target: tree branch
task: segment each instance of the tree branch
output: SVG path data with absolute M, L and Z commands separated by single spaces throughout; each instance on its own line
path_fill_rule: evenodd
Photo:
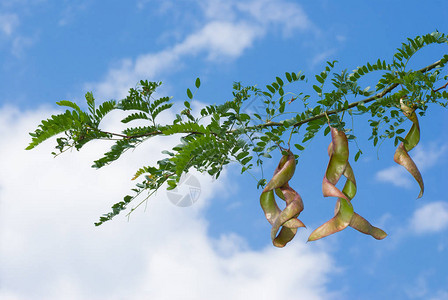
M 395 89 L 399 85 L 395 83 L 386 88 L 381 92 L 374 95 L 363 100 L 357 101 L 349 104 L 347 107 L 340 110 L 336 109 L 324 112 L 320 114 L 307 118 L 296 123 L 292 126 L 297 127 L 308 122 L 341 112 L 345 111 L 358 105 L 368 103 L 381 98 Z M 121 137 L 124 139 L 128 139 L 144 137 L 159 135 L 163 135 L 162 131 L 157 131 L 149 132 L 144 134 L 136 135 L 131 135 L 131 136 L 99 130 L 100 132 Z M 284 124 L 281 122 L 266 122 L 266 123 L 246 128 L 249 129 L 253 129 L 269 127 L 277 126 L 281 126 Z M 425 73 L 435 68 L 441 64 L 441 60 L 440 60 L 417 71 L 420 72 Z M 203 134 L 200 132 L 193 131 L 191 132 L 184 132 L 190 134 Z M 443 86 L 434 91 L 435 92 L 447 87 L 448 83 Z M 236 132 L 235 130 L 227 132 L 230 133 Z M 219 136 L 213 132 L 215 136 Z
M 320 114 L 307 118 L 296 123 L 292 126 L 296 127 L 314 120 L 318 119 L 334 114 L 344 111 L 357 106 L 362 103 L 364 104 L 371 102 L 375 100 L 383 97 L 394 89 L 399 85 L 395 83 L 384 89 L 383 91 L 365 99 L 355 102 L 349 104 L 347 108 L 344 108 L 340 110 L 336 109 L 324 112 Z M 441 60 L 438 61 L 419 70 L 417 72 L 425 73 L 435 68 L 441 64 Z M 253 127 L 256 128 L 261 128 L 275 126 L 280 126 L 284 124 L 280 122 L 266 122 L 268 123 L 261 124 Z M 448 83 L 447 84 L 442 88 L 446 87 Z M 441 88 L 437 89 L 440 90 Z
M 446 83 L 444 84 L 446 85 L 440 86 L 442 87 L 435 89 L 437 90 L 433 90 L 433 92 L 437 92 L 442 89 L 446 88 L 448 86 L 448 82 Z

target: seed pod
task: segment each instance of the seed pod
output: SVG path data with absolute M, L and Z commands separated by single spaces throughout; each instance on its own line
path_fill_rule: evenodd
M 293 239 L 299 227 L 305 227 L 305 225 L 299 220 L 297 218 L 303 209 L 303 203 L 299 194 L 289 186 L 288 182 L 292 177 L 295 171 L 295 156 L 288 150 L 288 155 L 283 155 L 274 173 L 274 175 L 264 189 L 260 197 L 260 203 L 267 219 L 272 226 L 271 232 L 271 236 L 274 246 L 279 247 L 284 247 L 287 243 Z M 275 194 L 286 202 L 286 208 L 282 211 L 278 206 L 275 199 Z
M 335 209 L 335 216 L 312 232 L 307 241 L 314 241 L 340 231 L 350 226 L 363 233 L 371 235 L 377 239 L 381 239 L 385 237 L 386 233 L 380 229 L 373 226 L 366 220 L 354 212 L 351 202 L 356 193 L 356 182 L 353 170 L 348 162 L 349 153 L 348 146 L 348 141 L 344 132 L 331 127 L 332 141 L 328 148 L 328 153 L 330 157 L 326 172 L 323 181 L 322 188 L 324 197 L 338 197 Z M 342 192 L 335 186 L 343 174 L 347 179 Z
M 331 132 L 332 140 L 328 148 L 328 154 L 330 158 L 325 175 L 323 180 L 322 187 L 323 196 L 326 197 L 332 196 L 335 197 L 340 197 L 349 200 L 346 195 L 345 195 L 335 186 L 341 177 L 343 175 L 348 163 L 349 152 L 348 149 L 348 141 L 344 132 L 343 131 L 339 131 L 335 128 L 331 128 Z
M 387 235 L 383 230 L 372 225 L 365 219 L 361 216 L 356 213 L 354 213 L 350 222 L 350 227 L 351 227 L 365 234 L 370 235 L 376 239 L 379 240 L 384 239 Z
M 414 148 L 418 143 L 420 139 L 420 132 L 418 119 L 415 110 L 405 105 L 403 99 L 400 99 L 401 110 L 407 118 L 413 122 L 412 126 L 405 138 L 405 143 L 401 142 L 395 152 L 394 157 L 394 161 L 405 168 L 415 179 L 418 183 L 420 187 L 420 192 L 418 198 L 422 197 L 424 190 L 424 185 L 422 177 L 420 172 L 412 159 L 409 155 L 408 152 Z

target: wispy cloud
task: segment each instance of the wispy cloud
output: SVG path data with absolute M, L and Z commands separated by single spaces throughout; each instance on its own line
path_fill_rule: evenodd
M 33 45 L 36 40 L 36 35 L 32 36 L 25 35 L 19 31 L 19 29 L 21 22 L 20 17 L 18 13 L 0 13 L 0 46 L 2 42 L 10 48 L 11 54 L 17 57 L 21 57 L 23 54 L 25 49 Z
M 74 2 L 70 1 L 66 1 L 66 4 L 60 15 L 60 20 L 59 18 L 58 25 L 61 26 L 65 26 L 73 22 L 77 18 L 79 14 L 85 11 L 88 7 L 89 2 L 85 1 L 80 1 Z
M 19 57 L 20 57 L 24 54 L 26 49 L 30 47 L 36 42 L 37 38 L 37 36 L 33 37 L 22 36 L 18 36 L 13 39 L 12 43 L 11 52 L 14 56 Z
M 236 24 L 225 22 L 211 22 L 206 25 L 200 30 L 188 36 L 180 43 L 172 47 L 156 53 L 143 54 L 135 59 L 123 59 L 120 66 L 110 69 L 103 80 L 99 82 L 86 84 L 86 89 L 95 89 L 97 95 L 102 98 L 119 98 L 124 97 L 129 87 L 134 86 L 140 78 L 155 78 L 163 75 L 168 71 L 171 73 L 179 68 L 182 63 L 182 57 L 196 55 L 202 53 L 210 60 L 238 57 L 245 49 L 251 45 L 257 34 L 254 28 L 247 24 L 242 23 Z
M 439 143 L 432 143 L 432 144 L 416 147 L 415 152 L 412 154 L 416 163 L 423 171 L 428 169 L 434 166 L 438 163 L 441 158 L 442 160 L 444 156 L 448 151 L 448 143 L 443 144 Z
M 318 53 L 312 58 L 311 63 L 311 67 L 314 67 L 322 62 L 327 60 L 333 55 L 336 53 L 336 49 L 331 49 Z
M 105 169 L 96 171 L 90 168 L 91 162 L 107 149 L 103 145 L 93 144 L 76 153 L 66 153 L 54 160 L 49 153 L 53 145 L 50 141 L 31 151 L 23 150 L 29 140 L 28 132 L 43 118 L 55 112 L 43 109 L 31 112 L 9 107 L 0 109 L 0 138 L 9 143 L 0 149 L 0 199 L 1 203 L 0 234 L 0 257 L 2 267 L 0 271 L 0 298 L 5 299 L 226 299 L 298 298 L 307 299 L 332 299 L 326 284 L 331 273 L 336 269 L 332 258 L 324 248 L 318 248 L 296 241 L 283 250 L 275 249 L 270 245 L 258 250 L 250 249 L 244 238 L 229 232 L 217 237 L 210 237 L 207 228 L 210 220 L 205 219 L 204 207 L 221 189 L 231 184 L 225 174 L 211 186 L 210 179 L 196 174 L 202 186 L 201 198 L 191 208 L 179 208 L 171 204 L 163 191 L 149 201 L 146 213 L 142 210 L 136 211 L 128 223 L 123 215 L 97 229 L 92 223 L 133 186 L 129 180 L 136 168 L 143 164 L 151 164 L 160 158 L 161 149 L 177 142 L 161 140 L 153 141 L 159 146 L 145 145 Z
M 4 34 L 6 36 L 11 36 L 19 24 L 19 18 L 17 14 L 8 13 L 6 14 L 0 14 L 0 33 Z
M 378 224 L 379 228 L 390 228 L 388 233 L 393 237 L 388 243 L 385 249 L 383 249 L 379 252 L 382 256 L 386 253 L 382 251 L 389 251 L 398 248 L 405 241 L 416 238 L 416 236 L 423 237 L 429 234 L 433 234 L 442 233 L 448 229 L 448 202 L 444 201 L 433 201 L 435 202 L 430 202 L 416 209 L 412 215 L 405 220 L 398 219 L 393 217 L 388 213 L 383 216 Z M 444 235 L 442 234 L 437 247 L 439 251 L 444 251 L 446 247 L 446 240 Z
M 429 203 L 421 207 L 415 211 L 412 218 L 410 222 L 410 226 L 413 231 L 418 234 L 433 233 L 440 232 L 444 230 L 448 229 L 448 202 L 443 202 L 435 202 Z
M 129 87 L 134 86 L 139 79 L 146 78 L 157 80 L 169 70 L 170 75 L 181 67 L 186 58 L 200 55 L 209 61 L 231 60 L 240 57 L 258 39 L 264 37 L 271 28 L 278 27 L 286 34 L 298 30 L 311 30 L 312 24 L 300 6 L 296 3 L 281 0 L 277 1 L 254 0 L 247 3 L 243 3 L 235 1 L 215 1 L 197 2 L 201 9 L 195 22 L 203 23 L 200 27 L 187 35 L 177 43 L 158 52 L 143 54 L 135 58 L 125 58 L 119 64 L 108 71 L 103 79 L 98 82 L 87 83 L 85 87 L 90 90 L 94 89 L 98 96 L 104 98 L 121 98 L 125 95 Z M 141 10 L 145 2 L 139 2 L 138 6 Z M 170 9 L 174 9 L 169 4 Z
M 285 35 L 291 34 L 296 30 L 315 30 L 314 26 L 301 6 L 294 2 L 280 0 L 276 1 L 266 0 L 255 0 L 248 2 L 240 2 L 239 0 L 237 7 L 242 11 L 253 17 L 256 21 L 264 26 L 279 26 Z
M 399 187 L 403 187 L 408 188 L 412 186 L 412 181 L 408 177 L 409 175 L 405 172 L 407 171 L 400 166 L 392 166 L 385 169 L 381 170 L 376 173 L 376 179 L 379 181 L 387 182 Z
M 260 35 L 254 26 L 244 22 L 237 23 L 223 22 L 219 21 L 217 22 L 211 22 L 207 24 L 198 32 L 194 33 L 189 36 L 181 43 L 173 47 L 172 51 L 179 56 L 197 54 L 202 51 L 206 52 L 209 59 L 217 59 L 221 57 L 226 57 L 235 58 L 240 56 L 244 50 L 251 46 L 256 37 Z
M 435 278 L 435 274 L 431 270 L 427 270 L 422 272 L 416 277 L 414 281 L 404 288 L 405 293 L 409 299 L 437 300 L 444 300 L 448 299 L 448 290 L 438 289 L 440 290 L 435 290 L 431 287 L 431 283 Z

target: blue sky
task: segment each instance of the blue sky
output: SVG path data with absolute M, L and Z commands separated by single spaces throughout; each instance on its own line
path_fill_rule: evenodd
M 175 138 L 156 138 L 105 169 L 93 170 L 90 163 L 106 151 L 108 145 L 93 143 L 80 152 L 69 152 L 55 159 L 50 154 L 53 144 L 49 141 L 33 151 L 23 151 L 29 141 L 28 133 L 36 127 L 40 120 L 60 111 L 55 102 L 64 99 L 82 102 L 85 92 L 92 91 L 97 100 L 119 99 L 141 79 L 164 81 L 159 94 L 172 96 L 181 104 L 186 98 L 186 89 L 193 86 L 196 77 L 201 77 L 202 85 L 193 103 L 196 110 L 205 105 L 230 100 L 232 82 L 238 81 L 263 87 L 284 72 L 303 70 L 312 83 L 313 74 L 321 71 L 327 60 L 339 60 L 339 68 L 355 69 L 359 65 L 382 58 L 388 60 L 405 39 L 437 30 L 448 33 L 446 1 L 432 1 L 424 4 L 420 1 L 292 1 L 282 0 L 220 1 L 107 1 L 81 1 L 1 0 L 0 5 L 0 184 L 0 299 L 279 299 L 283 297 L 306 299 L 448 299 L 448 198 L 445 192 L 448 164 L 447 110 L 434 107 L 420 122 L 422 136 L 420 145 L 411 152 L 424 177 L 426 190 L 423 198 L 417 200 L 418 187 L 411 177 L 393 163 L 394 146 L 385 142 L 378 151 L 367 139 L 370 134 L 362 118 L 355 123 L 358 142 L 364 154 L 357 163 L 352 163 L 358 185 L 358 193 L 353 202 L 356 211 L 389 234 L 385 240 L 378 241 L 350 229 L 316 242 L 305 243 L 309 233 L 332 216 L 334 200 L 321 197 L 321 184 L 328 158 L 325 152 L 330 139 L 321 134 L 310 143 L 299 161 L 294 179 L 290 183 L 302 196 L 306 207 L 301 218 L 309 228 L 301 231 L 285 249 L 274 249 L 269 238 L 270 228 L 259 205 L 259 193 L 254 180 L 247 174 L 240 176 L 238 166 L 229 166 L 218 181 L 194 172 L 201 185 L 201 195 L 193 206 L 185 208 L 174 207 L 163 190 L 127 221 L 124 215 L 96 229 L 92 224 L 132 187 L 130 179 L 137 168 L 155 162 L 162 157 L 160 151 L 178 143 Z M 425 49 L 416 55 L 410 66 L 417 68 L 430 64 L 448 52 L 447 45 Z M 113 115 L 105 121 L 105 128 L 116 128 L 120 115 Z M 265 164 L 265 174 L 272 174 L 278 157 Z M 365 79 L 364 85 L 375 86 L 374 75 Z M 163 116 L 172 119 L 178 106 Z M 350 144 L 352 153 L 356 152 L 355 144 Z

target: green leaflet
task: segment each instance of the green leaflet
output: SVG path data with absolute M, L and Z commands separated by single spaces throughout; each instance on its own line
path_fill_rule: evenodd
M 115 100 L 108 100 L 110 101 L 106 101 L 99 105 L 99 107 L 95 110 L 94 111 L 92 107 L 92 111 L 95 113 L 92 113 L 94 117 L 96 120 L 97 126 L 100 122 L 107 114 L 115 109 L 116 109 L 117 104 Z M 87 99 L 89 99 L 87 96 L 89 93 L 85 95 Z M 89 94 L 92 98 L 91 99 L 93 99 L 93 95 Z M 91 104 L 94 105 L 94 103 Z M 89 100 L 92 101 L 94 100 Z
M 60 133 L 65 132 L 71 129 L 75 131 L 80 132 L 86 129 L 86 123 L 90 121 L 90 117 L 86 113 L 75 110 L 66 110 L 65 112 L 57 115 L 52 115 L 48 120 L 43 120 L 34 133 L 30 133 L 32 140 L 26 149 L 27 150 L 33 149 L 35 147 L 46 140 Z M 59 102 L 60 105 L 68 106 L 72 102 L 67 101 L 63 102 Z
M 115 141 L 114 145 L 112 145 L 109 151 L 103 154 L 105 155 L 99 159 L 94 161 L 94 163 L 91 167 L 98 169 L 110 164 L 111 163 L 116 160 L 119 159 L 124 152 L 130 149 L 134 149 L 139 142 L 139 140 L 137 139 L 121 139 L 123 140 L 119 140 Z
M 136 112 L 138 113 L 134 113 L 130 114 L 120 121 L 123 123 L 128 123 L 135 120 L 149 120 L 148 114 L 147 114 L 143 112 Z
M 208 144 L 216 145 L 217 143 L 215 137 L 210 135 L 203 135 L 199 136 L 185 144 L 176 155 L 169 159 L 176 165 L 176 173 L 179 177 L 183 172 L 186 172 L 189 168 L 196 156 L 200 155 Z M 216 149 L 218 147 L 211 147 Z
M 294 174 L 296 165 L 294 155 L 288 150 L 288 155 L 283 155 L 275 171 L 273 177 L 265 187 L 260 197 L 260 203 L 263 210 L 268 221 L 272 226 L 271 233 L 271 238 L 274 246 L 279 247 L 284 247 L 287 243 L 293 239 L 299 227 L 305 227 L 305 225 L 299 220 L 297 218 L 303 209 L 303 203 L 299 194 L 289 186 L 288 182 Z M 278 206 L 275 199 L 274 191 L 280 198 L 286 202 L 286 208 L 282 211 Z
M 77 104 L 67 100 L 62 100 L 58 102 L 56 102 L 57 105 L 62 106 L 68 107 L 73 109 L 75 110 L 79 113 L 83 112 Z
M 335 210 L 335 216 L 312 232 L 307 241 L 314 241 L 340 231 L 349 226 L 363 233 L 368 234 L 377 239 L 382 239 L 386 237 L 386 233 L 380 229 L 373 226 L 366 220 L 354 212 L 351 202 L 356 193 L 356 180 L 352 169 L 348 161 L 349 154 L 347 137 L 343 131 L 339 131 L 335 128 L 331 128 L 332 141 L 328 148 L 328 153 L 330 157 L 326 172 L 323 181 L 322 188 L 324 197 L 338 197 Z M 335 186 L 343 174 L 347 179 L 342 192 Z
M 407 118 L 413 122 L 412 126 L 405 138 L 406 143 L 401 142 L 398 147 L 394 155 L 394 161 L 405 168 L 415 179 L 418 183 L 420 187 L 420 192 L 418 198 L 422 197 L 424 190 L 424 185 L 422 177 L 420 172 L 411 157 L 409 156 L 408 151 L 412 150 L 418 143 L 420 139 L 420 131 L 418 119 L 414 109 L 411 108 L 404 104 L 403 99 L 401 99 L 400 102 L 401 108 L 404 114 Z
M 210 133 L 210 131 L 203 126 L 203 125 L 192 122 L 182 122 L 184 123 L 173 124 L 165 127 L 162 131 L 163 134 L 167 135 L 171 135 L 177 133 L 188 133 L 195 132 L 205 134 Z

